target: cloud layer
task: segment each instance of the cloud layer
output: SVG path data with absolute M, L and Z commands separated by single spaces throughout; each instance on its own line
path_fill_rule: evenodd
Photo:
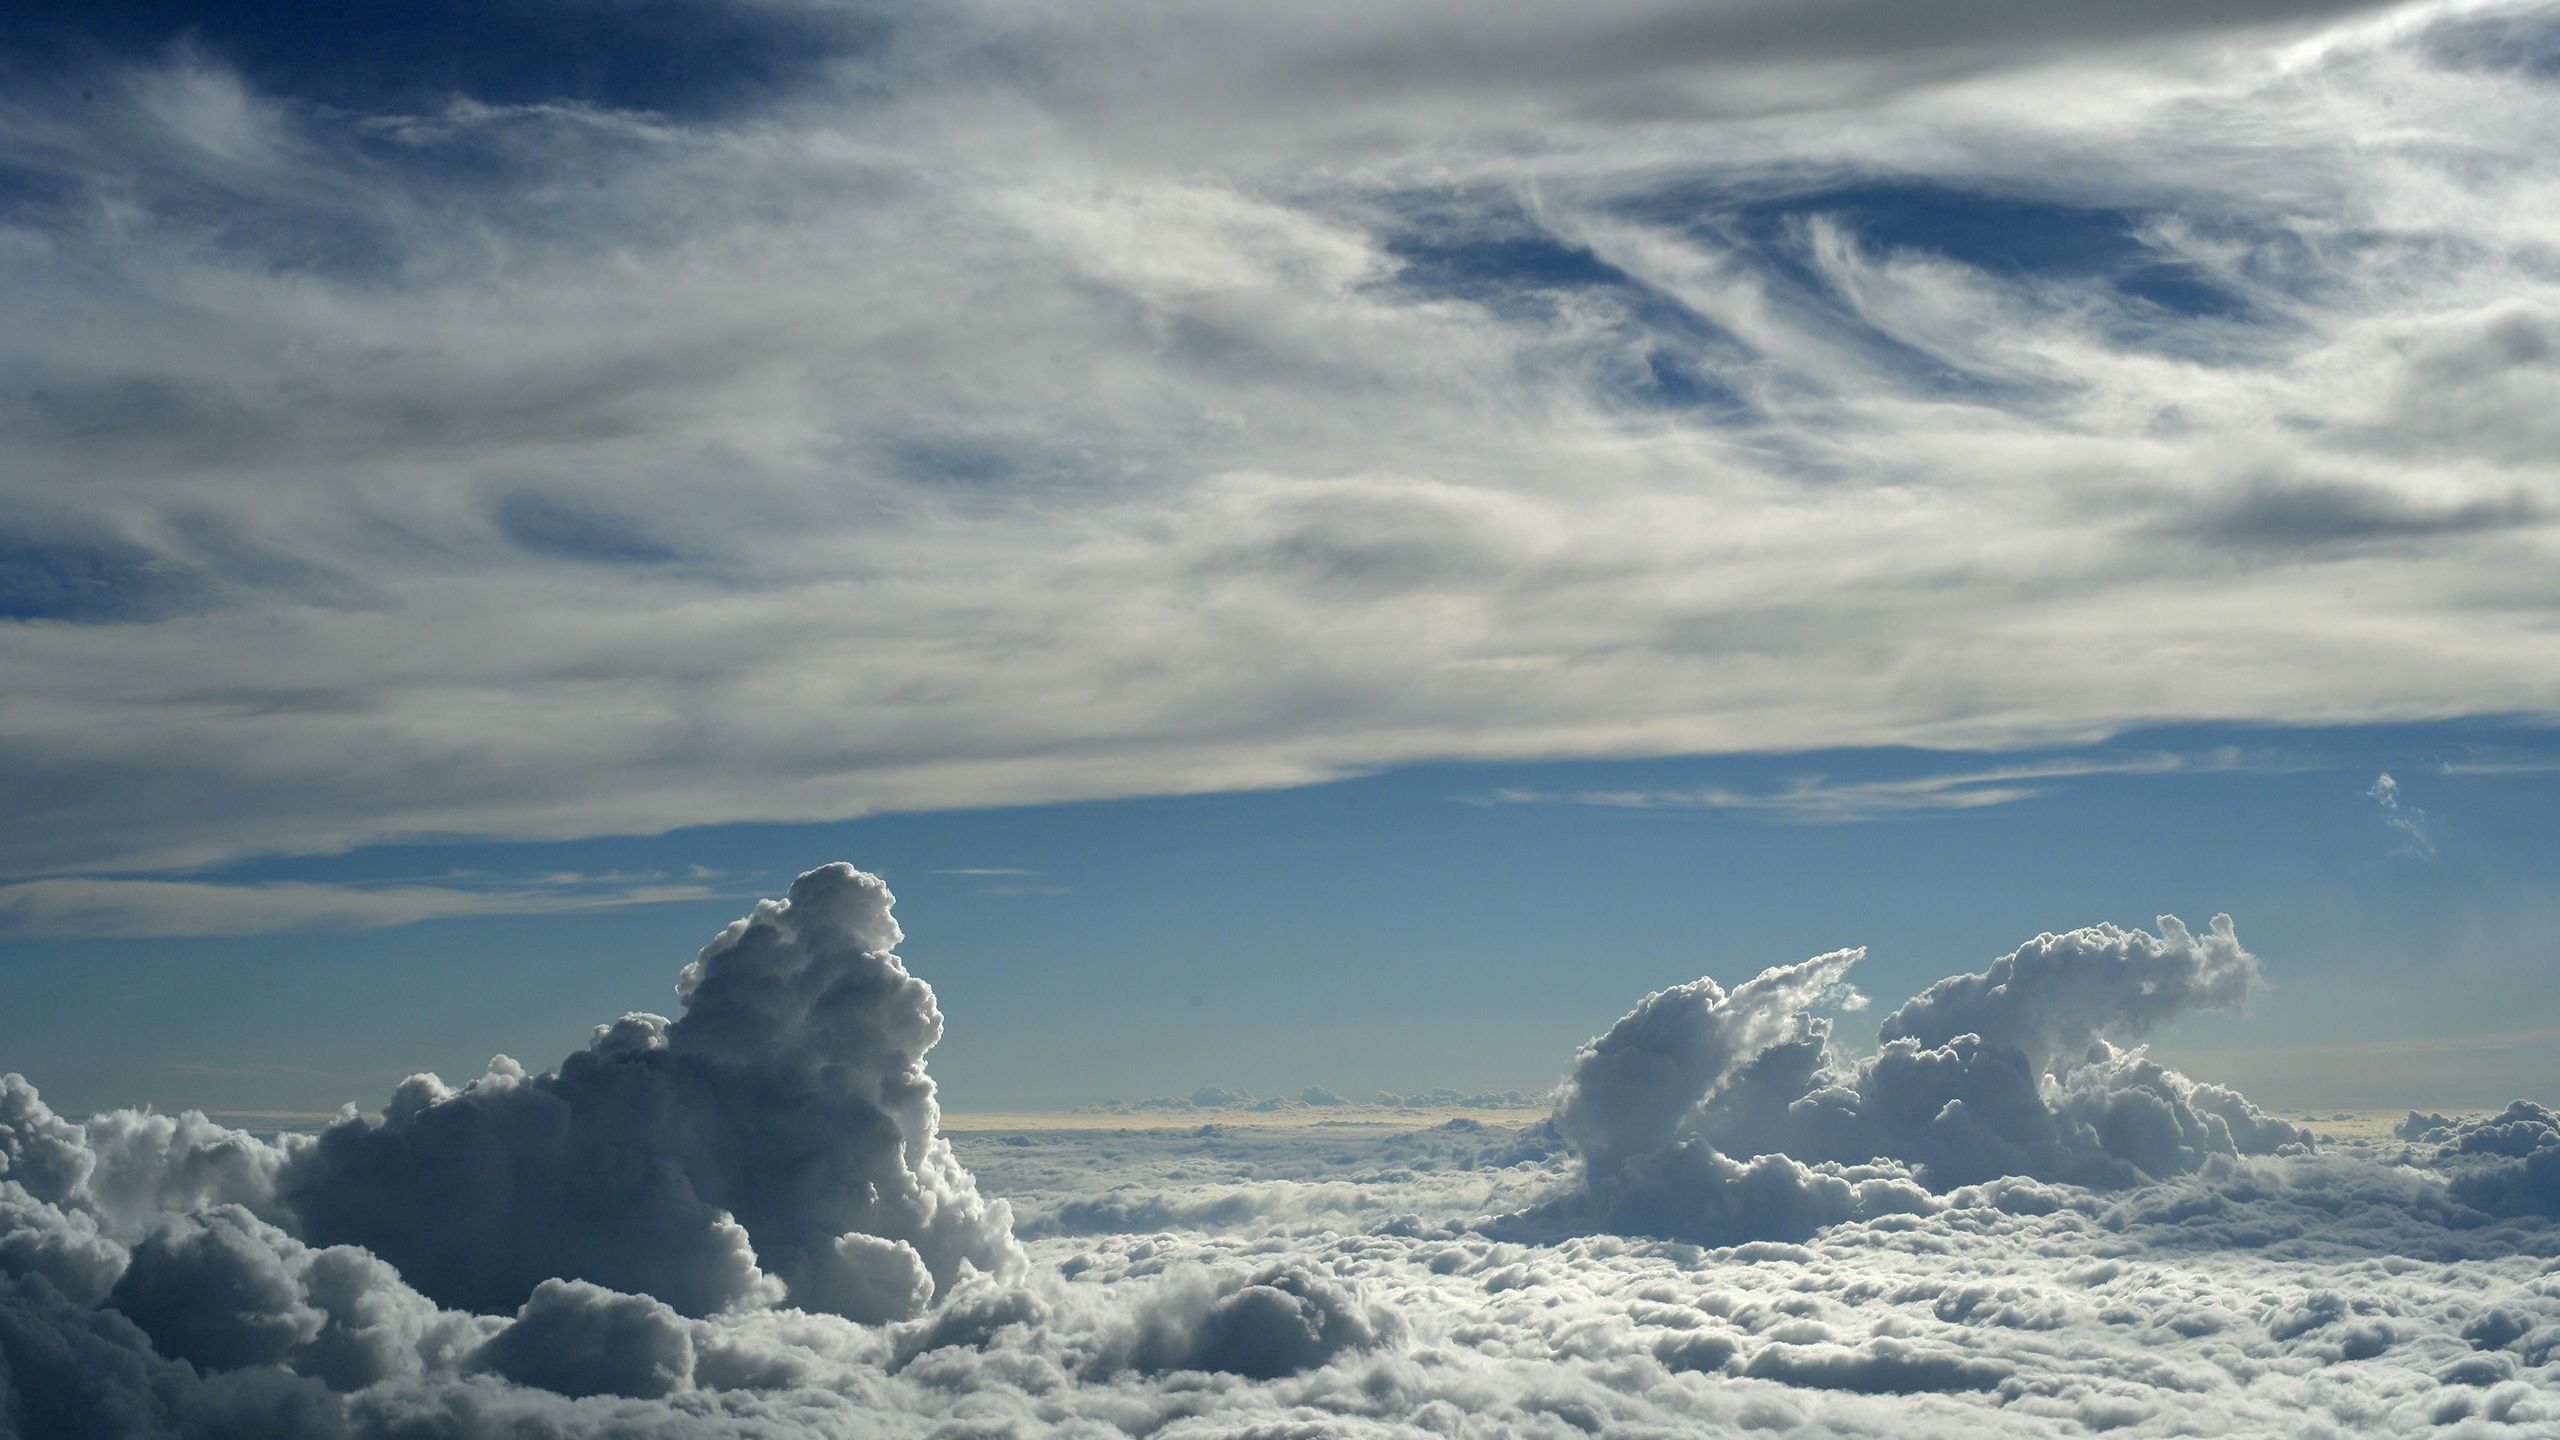
M 269 1142 L 189 1115 L 117 1111 L 69 1121 L 17 1075 L 0 1077 L 0 1436 L 237 1436 L 1363 1435 L 1683 1434 L 1743 1429 L 1807 1435 L 2542 1434 L 2560 1422 L 2559 1121 L 2526 1101 L 2493 1116 L 2410 1115 L 2393 1136 L 2320 1137 L 2112 1044 L 2247 997 L 2259 979 L 2230 922 L 2047 934 L 1892 1011 L 1873 1055 L 1845 1058 L 1828 1041 L 1858 950 L 1775 967 L 1730 988 L 1704 978 L 1655 993 L 1579 1052 L 1549 1119 L 1523 1127 L 1304 1103 L 1289 1124 L 942 1135 L 923 1059 L 941 1033 L 932 991 L 904 968 L 886 886 L 843 864 L 815 869 L 720 934 L 681 975 L 679 1017 L 627 1016 L 544 1075 L 501 1060 L 460 1090 L 421 1075 L 375 1116 Z
M 2560 708 L 2549 614 L 2560 297 L 2550 274 L 2548 10 L 2475 4 L 1995 7 L 1592 5 L 1557 14 L 1421 3 L 1303 8 L 885 4 L 848 19 L 710 0 L 598 11 L 629 63 L 567 72 L 551 30 L 507 31 L 502 73 L 437 42 L 433 85 L 338 66 L 209 11 L 190 42 L 135 26 L 1 63 L 0 416 L 0 769 L 11 814 L 0 872 L 89 876 L 439 832 L 557 836 L 1046 798 L 1286 784 L 1422 757 L 1587 756 L 1913 742 L 1994 748 L 2196 716 L 2305 722 Z M 677 11 L 711 36 L 662 68 Z

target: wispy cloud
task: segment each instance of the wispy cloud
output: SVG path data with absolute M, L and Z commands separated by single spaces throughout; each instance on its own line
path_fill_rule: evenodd
M 289 71 L 228 69 L 216 46 L 114 59 L 0 99 L 0 166 L 20 178 L 0 259 L 1 874 L 138 875 L 427 834 L 563 838 L 718 823 L 1298 784 L 1420 759 L 1626 757 L 1897 745 L 2014 753 L 2175 719 L 2339 723 L 2450 713 L 2560 714 L 2550 537 L 2560 510 L 2560 286 L 2548 263 L 2550 87 L 2442 37 L 2477 7 L 1884 5 L 1183 7 L 896 7 L 718 102 L 293 93 Z M 2055 776 L 1693 799 L 1848 815 L 2007 802 Z
M 0 885 L 0 933 L 49 938 L 127 938 L 235 936 L 292 932 L 375 929 L 437 919 L 565 913 L 710 898 L 720 892 L 695 882 L 608 883 L 548 884 L 503 889 L 411 884 L 371 886 L 296 882 L 235 883 L 102 877 L 57 877 Z
M 1717 809 L 1765 812 L 1811 822 L 1853 822 L 1913 813 L 1978 809 L 2018 802 L 2046 793 L 2054 782 L 2104 775 L 2151 774 L 2235 766 L 2230 758 L 2199 759 L 2166 753 L 2117 759 L 2057 760 L 1887 779 L 1835 780 L 1819 775 L 1799 777 L 1772 791 L 1716 786 L 1690 788 L 1550 791 L 1502 789 L 1460 798 L 1471 804 L 1555 804 L 1639 809 Z
M 2421 857 L 2433 856 L 2435 846 L 2425 812 L 2412 806 L 2404 806 L 2399 784 L 2389 772 L 2381 772 L 2365 793 L 2378 804 L 2384 823 L 2400 838 L 2399 850 L 2403 853 Z
M 2438 762 L 2436 772 L 2448 776 L 2484 776 L 2529 775 L 2560 773 L 2560 758 L 2515 756 L 2511 757 L 2479 757 Z

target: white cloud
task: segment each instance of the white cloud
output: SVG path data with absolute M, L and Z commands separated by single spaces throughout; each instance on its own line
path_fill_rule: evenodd
M 214 882 L 95 877 L 58 877 L 0 884 L 0 930 L 29 936 L 115 938 L 270 934 L 311 930 L 357 930 L 472 916 L 552 914 L 711 898 L 719 892 L 699 883 L 642 881 L 589 884 L 584 877 L 552 877 L 540 888 L 485 888 L 408 884 L 372 886 L 293 882 Z
M 1341 1124 L 1341 1106 L 1308 1106 L 1300 1125 L 940 1135 L 922 1058 L 941 1028 L 931 992 L 898 961 L 886 887 L 842 865 L 815 871 L 721 935 L 683 975 L 683 1018 L 628 1017 L 546 1077 L 502 1063 L 461 1093 L 420 1076 L 377 1122 L 347 1116 L 323 1136 L 263 1141 L 192 1115 L 59 1116 L 19 1077 L 0 1078 L 0 1416 L 27 1435 L 802 1435 L 1339 1433 L 1363 1436 L 1786 1433 L 2044 1437 L 2092 1432 L 2543 1435 L 2560 1417 L 2560 1296 L 2550 1279 L 2560 1122 L 2536 1104 L 2474 1119 L 2412 1114 L 2395 1138 L 2312 1150 L 2236 1097 L 2098 1043 L 2246 993 L 2256 968 L 2229 928 L 2051 935 L 1923 993 L 1884 1022 L 1905 1059 L 1963 1062 L 1937 1078 L 1858 1065 L 1812 1093 L 1786 1085 L 1856 952 L 1659 992 L 1582 1052 L 1553 1119 L 1531 1126 Z M 2081 1131 L 1992 1181 L 1946 1186 L 1924 1141 L 1981 1101 L 1999 1050 L 2044 1071 L 2027 1107 Z M 1759 1103 L 1785 1093 L 1814 1111 L 1910 1103 L 1856 1134 L 1872 1164 L 1822 1157 L 1819 1118 Z M 2032 1176 L 2073 1144 L 2143 1161 L 2142 1172 Z M 1724 1154 L 1736 1125 L 1776 1123 L 1803 1153 Z M 1707 1249 L 1660 1234 L 1789 1236 Z M 500 1261 L 510 1284 L 467 1283 Z
M 2432 856 L 2436 847 L 2423 810 L 2403 806 L 2398 782 L 2387 771 L 2379 774 L 2366 793 L 2379 807 L 2385 824 L 2398 836 L 2400 853 L 2423 857 Z
M 1823 776 L 1801 776 L 1774 790 L 1756 791 L 1727 787 L 1546 792 L 1504 788 L 1469 800 L 1480 804 L 1569 804 L 1630 809 L 1693 808 L 1765 811 L 1807 821 L 1859 821 L 1906 813 L 1975 809 L 2013 803 L 2046 793 L 2050 781 L 2119 774 L 2157 774 L 2230 767 L 2239 762 L 2228 756 L 2199 759 L 2161 754 L 2114 760 L 2059 760 L 2004 765 L 1893 779 L 1835 781 Z
M 369 118 L 269 94 L 200 53 L 14 92 L 0 111 L 0 159 L 32 179 L 0 230 L 0 554 L 27 619 L 0 630 L 0 769 L 15 777 L 0 872 L 100 876 L 434 833 L 563 836 L 918 808 L 1292 784 L 1420 758 L 1639 755 L 1900 743 L 2004 749 L 2195 717 L 2310 722 L 2554 709 L 2549 451 L 2553 112 L 2543 81 L 2444 40 L 2489 13 L 2466 7 L 2005 7 L 1928 16 L 1876 4 L 1501 11 L 1419 4 L 1293 10 L 983 5 L 889 16 L 881 43 L 749 113 L 690 118 L 489 102 Z M 2023 208 L 2002 232 L 2037 253 L 1911 221 L 1932 194 Z M 1858 813 L 2035 788 L 2024 778 L 1847 796 Z

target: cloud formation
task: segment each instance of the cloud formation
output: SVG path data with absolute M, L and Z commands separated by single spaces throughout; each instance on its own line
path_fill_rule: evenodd
M 1429 1125 L 1311 1100 L 1273 1124 L 942 1135 L 924 1059 L 942 1028 L 931 990 L 904 969 L 887 887 L 842 864 L 816 869 L 724 931 L 682 972 L 679 1017 L 625 1016 L 550 1074 L 502 1063 L 460 1090 L 419 1076 L 381 1114 L 270 1142 L 185 1114 L 57 1115 L 21 1077 L 0 1077 L 0 1436 L 619 1436 L 1787 1433 L 1811 1436 L 2249 1433 L 2539 1435 L 2560 1423 L 2560 1296 L 2547 1261 L 2560 1219 L 2560 1120 L 2524 1101 L 2495 1116 L 2410 1115 L 2393 1138 L 2327 1141 L 2115 1045 L 2248 996 L 2260 971 L 2229 922 L 2046 934 L 1895 1009 L 1872 1056 L 1844 1059 L 1829 1045 L 1855 949 L 1776 967 L 1729 989 L 1705 978 L 1655 993 L 1581 1051 L 1548 1119 L 1511 1129 L 1468 1116 Z
M 1984 749 L 2081 740 L 2162 719 L 2333 721 L 2560 710 L 2549 608 L 2560 297 L 2544 258 L 2555 131 L 2543 7 L 2346 4 L 1992 6 L 1591 4 L 1556 13 L 1414 1 L 1362 6 L 886 4 L 846 17 L 709 0 L 577 11 L 622 60 L 568 65 L 551 21 L 470 22 L 521 64 L 469 66 L 437 25 L 391 26 L 440 57 L 437 83 L 311 58 L 355 19 L 196 16 L 193 42 L 134 18 L 0 66 L 0 493 L 0 765 L 12 814 L 0 874 L 92 878 L 434 833 L 550 837 L 1002 802 L 1294 784 L 1420 758 L 1591 757 L 1911 743 Z M 2027 777 L 1849 798 L 1866 807 L 1989 801 L 2038 783 Z
M 509 1306 L 549 1277 L 587 1280 L 655 1296 L 693 1316 L 774 1299 L 876 1322 L 914 1314 L 970 1270 L 1003 1272 L 1017 1265 L 1003 1203 L 982 1200 L 938 1133 L 939 1109 L 923 1061 L 943 1030 L 933 992 L 891 953 L 901 936 L 883 882 L 842 864 L 808 872 L 708 945 L 679 978 L 680 1017 L 635 1013 L 597 1029 L 587 1049 L 538 1076 L 503 1058 L 459 1090 L 423 1075 L 404 1083 L 378 1121 L 354 1116 L 326 1129 L 279 1172 L 278 1192 L 314 1241 L 369 1246 L 440 1302 L 477 1311 Z
M 611 878 L 592 885 L 579 876 L 543 885 L 492 888 L 434 885 L 349 886 L 298 882 L 237 883 L 113 878 L 57 877 L 0 885 L 0 930 L 17 935 L 63 938 L 115 938 L 271 934 L 312 930 L 357 930 L 471 916 L 561 914 L 634 905 L 706 899 L 715 892 L 701 883 Z
M 2421 857 L 2432 856 L 2436 847 L 2424 811 L 2412 807 L 2403 809 L 2399 783 L 2387 772 L 2381 772 L 2366 793 L 2377 803 L 2385 823 L 2399 838 L 2400 853 Z
M 1549 1209 L 1546 1219 L 1588 1223 L 1714 1243 L 1764 1238 L 1797 1239 L 1839 1221 L 1941 1209 L 1943 1191 L 2017 1176 L 2112 1190 L 2191 1172 L 2218 1158 L 2277 1153 L 2311 1138 L 2223 1087 L 2193 1081 L 2111 1041 L 2139 1039 L 2186 1013 L 2237 1007 L 2261 984 L 2257 959 L 2240 946 L 2229 916 L 2216 916 L 2203 936 L 2164 916 L 2157 934 L 2105 925 L 2037 937 L 1976 973 L 1943 979 L 1882 1019 L 1876 1053 L 1852 1063 L 1831 1049 L 1832 1020 L 1816 1011 L 1864 951 L 1842 951 L 1766 971 L 1728 993 L 1709 978 L 1656 993 L 1582 1051 L 1560 1095 L 1556 1130 L 1580 1159 L 1582 1197 Z

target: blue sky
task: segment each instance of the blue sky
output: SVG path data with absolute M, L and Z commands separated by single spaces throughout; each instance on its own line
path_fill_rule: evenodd
M 1644 990 L 1866 943 L 1860 986 L 1890 1001 L 2053 927 L 2230 911 L 2277 985 L 2250 1016 L 2194 1020 L 2161 1045 L 2286 1105 L 2484 1104 L 2535 1086 L 2555 1003 L 2551 719 L 2560 713 L 2560 316 L 2549 6 L 2419 5 L 1611 5 L 1485 17 L 1469 4 L 1160 7 L 550 0 L 515 5 L 62 6 L 0 29 L 0 1058 L 64 1102 L 326 1110 L 421 1066 L 466 1073 L 497 1049 L 541 1060 L 624 1008 L 668 1005 L 673 968 L 750 901 L 837 857 L 886 874 L 954 1025 L 936 1067 L 959 1107 L 1051 1106 L 1225 1084 L 1266 1091 L 1533 1087 Z
M 243 886 L 285 880 L 365 888 L 460 874 L 469 888 L 506 889 L 568 874 L 699 877 L 702 898 L 554 915 L 435 920 L 394 928 L 229 938 L 21 939 L 8 944 L 17 1000 L 0 1023 L 0 1047 L 70 1100 L 315 1111 L 376 1097 L 412 1067 L 472 1074 L 494 1049 L 536 1058 L 572 1048 L 599 1017 L 672 1004 L 672 971 L 753 897 L 778 893 L 795 869 L 838 855 L 880 871 L 899 893 L 909 956 L 955 1018 L 935 1068 L 955 1109 L 1039 1109 L 1229 1085 L 1260 1092 L 1544 1088 L 1567 1054 L 1645 991 L 1710 973 L 1727 980 L 1845 945 L 1871 948 L 1852 979 L 1888 1008 L 1943 975 L 1974 969 L 2040 931 L 2230 912 L 2273 983 L 2247 1015 L 2195 1018 L 2159 1045 L 2263 1099 L 2296 1107 L 2493 1104 L 2543 1081 L 2560 996 L 2548 878 L 2559 859 L 2560 742 L 2537 726 L 2467 723 L 2329 730 L 2186 727 L 2133 734 L 2099 747 L 2003 758 L 1903 751 L 1501 766 L 1418 766 L 1306 789 L 883 817 L 842 824 L 692 828 L 649 839 L 374 848 L 324 860 L 232 866 L 197 878 Z M 2381 773 L 2397 781 L 2396 809 L 2371 793 Z

